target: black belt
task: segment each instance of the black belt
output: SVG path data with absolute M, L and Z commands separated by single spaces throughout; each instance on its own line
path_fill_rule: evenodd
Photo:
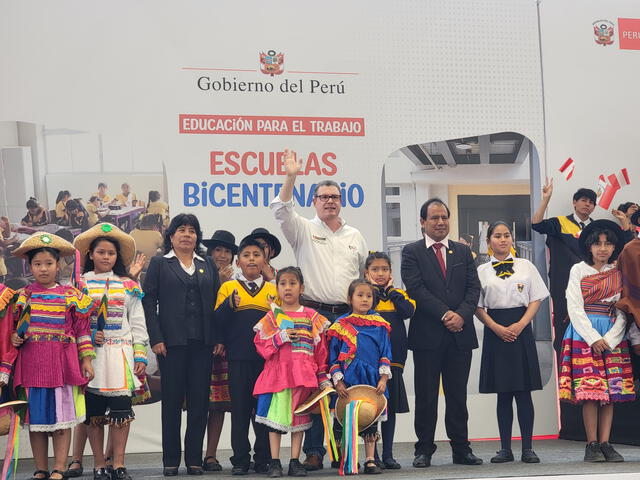
M 327 311 L 333 314 L 338 314 L 347 313 L 350 309 L 349 304 L 327 304 L 311 300 L 303 296 L 302 301 L 303 305 L 314 309 L 319 310 Z

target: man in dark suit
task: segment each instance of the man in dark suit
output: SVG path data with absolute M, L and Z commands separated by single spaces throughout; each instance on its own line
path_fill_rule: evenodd
M 479 347 L 472 319 L 479 299 L 480 285 L 471 251 L 468 246 L 449 240 L 449 209 L 443 201 L 433 197 L 423 204 L 420 211 L 420 221 L 425 237 L 405 246 L 402 253 L 401 275 L 407 292 L 416 302 L 416 311 L 411 320 L 408 337 L 414 360 L 415 414 L 414 426 L 418 440 L 415 445 L 414 467 L 428 467 L 436 447 L 434 440 L 436 426 L 439 389 L 441 376 L 446 405 L 445 423 L 453 454 L 453 463 L 479 466 L 483 461 L 473 454 L 468 439 L 467 385 L 473 349 Z

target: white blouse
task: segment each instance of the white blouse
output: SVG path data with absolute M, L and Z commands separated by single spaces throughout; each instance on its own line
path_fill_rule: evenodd
M 611 348 L 615 348 L 624 338 L 626 323 L 626 316 L 621 310 L 617 310 L 616 319 L 614 325 L 603 337 L 598 332 L 593 326 L 584 309 L 584 301 L 581 288 L 581 278 L 599 273 L 598 270 L 584 262 L 580 262 L 571 268 L 566 294 L 568 314 L 573 327 L 577 332 L 590 346 L 597 341 L 604 338 Z M 615 302 L 621 298 L 619 293 L 601 301 L 606 302 Z M 604 272 L 615 267 L 611 264 L 607 264 L 599 272 Z
M 498 260 L 491 256 L 490 261 L 479 266 L 477 270 L 481 285 L 481 289 L 478 306 L 482 308 L 503 309 L 527 306 L 532 302 L 543 299 L 549 296 L 549 292 L 543 280 L 535 266 L 528 260 L 521 258 L 514 258 L 513 274 L 505 278 L 498 278 L 491 262 Z M 511 255 L 507 259 L 512 259 Z

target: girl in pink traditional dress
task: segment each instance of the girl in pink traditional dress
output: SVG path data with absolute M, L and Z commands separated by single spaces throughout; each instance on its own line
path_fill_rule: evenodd
M 302 273 L 298 267 L 287 267 L 277 272 L 276 281 L 278 295 L 281 300 L 281 307 L 274 307 L 254 328 L 256 334 L 254 340 L 258 353 L 265 359 L 264 369 L 256 382 L 253 393 L 258 396 L 255 421 L 266 425 L 270 428 L 269 437 L 272 458 L 268 474 L 270 478 L 282 476 L 282 466 L 280 460 L 281 434 L 292 432 L 291 449 L 288 476 L 306 476 L 306 471 L 299 460 L 304 431 L 313 425 L 310 415 L 298 415 L 293 413 L 309 396 L 314 390 L 330 386 L 330 381 L 326 372 L 328 351 L 325 336 L 329 323 L 326 318 L 315 311 L 300 304 L 300 297 L 304 290 Z
M 11 336 L 12 344 L 19 349 L 14 370 L 14 387 L 23 389 L 28 403 L 28 413 L 26 422 L 29 426 L 31 447 L 35 458 L 36 470 L 33 480 L 62 480 L 71 438 L 71 428 L 85 420 L 85 404 L 83 386 L 94 377 L 92 360 L 95 356 L 90 337 L 89 317 L 95 308 L 93 300 L 72 286 L 63 286 L 56 282 L 60 257 L 74 255 L 75 249 L 69 242 L 55 235 L 44 232 L 37 232 L 27 239 L 14 251 L 14 255 L 28 259 L 35 282 L 22 289 L 16 302 L 16 329 Z M 52 435 L 55 460 L 51 476 L 48 471 L 48 435 Z
M 606 220 L 592 221 L 580 234 L 579 243 L 584 260 L 572 267 L 566 293 L 568 310 L 571 323 L 567 329 L 563 342 L 559 392 L 561 400 L 583 404 L 583 420 L 588 442 L 585 452 L 584 462 L 620 462 L 624 459 L 609 443 L 614 403 L 635 400 L 632 369 L 627 341 L 624 338 L 626 323 L 625 314 L 613 306 L 619 298 L 622 287 L 621 275 L 613 263 L 624 246 L 623 232 L 616 223 Z

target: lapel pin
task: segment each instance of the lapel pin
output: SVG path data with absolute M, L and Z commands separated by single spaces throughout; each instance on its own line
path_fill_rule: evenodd
M 451 254 L 454 252 L 452 250 L 448 250 L 448 253 Z
M 201 268 L 197 271 L 199 271 L 199 273 L 203 274 L 204 272 L 205 271 Z

